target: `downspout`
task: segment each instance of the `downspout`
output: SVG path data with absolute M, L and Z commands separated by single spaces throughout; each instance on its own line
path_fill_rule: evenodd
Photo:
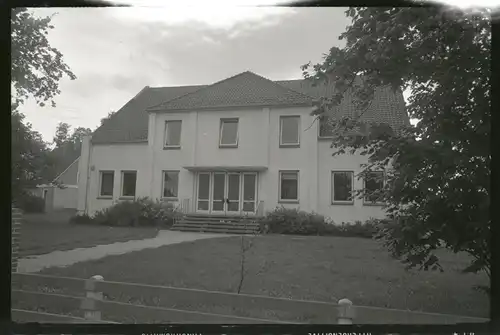
M 88 215 L 88 202 L 89 192 L 90 179 L 91 168 L 90 170 L 91 164 L 91 159 L 92 157 L 91 152 L 93 148 L 92 145 L 92 140 L 91 136 L 88 143 L 89 149 L 88 147 L 88 151 L 87 178 L 86 185 L 85 198 L 84 213 Z

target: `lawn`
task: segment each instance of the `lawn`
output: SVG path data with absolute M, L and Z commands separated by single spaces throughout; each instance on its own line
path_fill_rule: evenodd
M 118 228 L 102 226 L 79 225 L 67 223 L 72 214 L 70 211 L 41 214 L 25 214 L 23 223 L 21 227 L 20 246 L 20 256 L 37 255 L 43 254 L 58 250 L 68 250 L 76 248 L 81 248 L 90 247 L 102 244 L 108 244 L 116 242 L 121 242 L 138 239 L 151 238 L 157 236 L 157 230 L 153 228 Z
M 356 238 L 269 236 L 256 237 L 252 248 L 247 252 L 248 272 L 242 289 L 243 293 L 299 299 L 309 299 L 336 303 L 341 298 L 347 297 L 357 305 L 391 308 L 482 317 L 489 317 L 489 305 L 487 296 L 472 289 L 473 285 L 488 284 L 488 279 L 485 275 L 461 274 L 457 271 L 467 263 L 467 256 L 440 252 L 444 272 L 405 271 L 403 265 L 390 257 L 385 249 L 373 240 Z M 99 260 L 79 263 L 66 268 L 46 268 L 42 273 L 61 276 L 86 278 L 98 274 L 103 276 L 106 280 L 235 292 L 239 283 L 240 251 L 240 237 L 230 237 L 222 239 L 209 239 L 145 250 L 117 256 L 110 256 Z

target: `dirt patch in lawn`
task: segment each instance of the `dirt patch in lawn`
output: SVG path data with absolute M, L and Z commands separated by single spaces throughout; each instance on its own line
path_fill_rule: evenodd
M 346 297 L 359 305 L 482 317 L 488 317 L 489 311 L 488 297 L 472 289 L 473 285 L 484 285 L 489 282 L 485 275 L 462 274 L 458 272 L 469 260 L 467 255 L 439 251 L 444 272 L 405 271 L 403 265 L 390 257 L 385 249 L 376 242 L 368 239 L 327 237 L 311 237 L 296 239 L 286 236 L 260 236 L 255 239 L 254 246 L 247 254 L 248 272 L 241 293 L 298 299 L 309 299 L 336 303 L 338 299 Z M 240 250 L 240 237 L 202 240 L 140 251 L 118 256 L 111 256 L 94 261 L 84 262 L 65 268 L 48 268 L 41 273 L 61 276 L 86 278 L 98 274 L 111 281 L 132 282 L 230 292 L 236 292 L 239 280 Z M 138 299 L 124 296 L 115 298 L 125 301 Z
M 69 224 L 68 222 L 70 215 L 64 212 L 62 213 L 53 213 L 42 215 L 25 215 L 22 226 L 21 225 L 20 247 L 20 257 L 44 254 L 59 250 L 69 250 L 77 248 L 85 248 L 105 244 L 150 238 L 154 238 L 157 234 L 157 229 L 153 228 L 138 228 L 97 226 Z

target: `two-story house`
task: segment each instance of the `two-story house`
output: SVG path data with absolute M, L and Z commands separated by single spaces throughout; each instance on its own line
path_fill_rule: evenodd
M 145 88 L 84 142 L 79 163 L 79 194 L 78 209 L 91 215 L 121 199 L 126 200 L 144 196 L 175 202 L 187 213 L 220 214 L 261 214 L 278 206 L 295 207 L 308 211 L 314 211 L 332 218 L 336 222 L 349 222 L 384 216 L 382 207 L 366 199 L 353 199 L 350 194 L 353 188 L 364 187 L 376 188 L 382 186 L 374 180 L 364 181 L 355 177 L 367 157 L 356 155 L 333 156 L 329 135 L 311 113 L 315 99 L 332 91 L 332 86 L 313 86 L 306 80 L 272 81 L 250 72 L 245 72 L 207 86 L 196 86 Z M 409 122 L 405 111 L 403 97 L 388 90 L 378 90 L 370 108 L 362 117 L 398 127 Z M 355 112 L 351 103 L 345 98 L 338 110 L 332 112 L 332 116 Z

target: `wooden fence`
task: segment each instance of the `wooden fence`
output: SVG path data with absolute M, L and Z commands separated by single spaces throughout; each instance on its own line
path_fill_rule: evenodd
M 18 263 L 19 255 L 19 247 L 21 230 L 22 218 L 22 211 L 16 207 L 12 206 L 11 216 L 11 242 L 12 240 L 11 248 L 12 246 L 11 253 L 11 272 L 17 272 Z
M 386 309 L 361 306 L 355 306 L 347 299 L 340 300 L 337 304 L 324 302 L 286 299 L 252 295 L 129 283 L 105 281 L 101 276 L 94 276 L 88 280 L 77 278 L 58 277 L 35 274 L 14 273 L 12 277 L 13 283 L 12 295 L 13 307 L 13 321 L 70 322 L 111 322 L 106 320 L 117 320 L 123 323 L 195 323 L 240 324 L 286 323 L 299 324 L 303 323 L 326 324 L 451 324 L 462 322 L 487 322 L 488 319 L 460 316 Z M 33 306 L 41 306 L 43 310 L 32 310 Z
M 87 280 L 82 279 L 32 274 L 15 273 L 12 277 L 13 284 L 12 293 L 13 309 L 12 307 L 13 320 L 27 321 L 66 322 L 103 322 L 103 315 L 116 317 L 127 316 L 131 319 L 150 322 L 152 320 L 164 323 L 216 323 L 235 324 L 290 323 L 304 323 L 298 320 L 282 319 L 273 319 L 248 315 L 235 315 L 234 310 L 253 311 L 271 310 L 287 314 L 306 314 L 315 315 L 325 323 L 353 324 L 354 309 L 350 300 L 342 299 L 337 304 L 309 301 L 303 301 L 269 297 L 190 289 L 105 281 L 102 276 L 94 276 Z M 152 304 L 133 304 L 121 301 L 113 301 L 108 297 L 118 297 L 123 295 L 139 297 L 144 301 L 156 301 L 156 307 Z M 42 312 L 32 310 L 30 306 L 43 306 Z M 192 310 L 203 306 L 210 311 Z M 159 301 L 168 303 L 169 307 L 160 306 Z M 221 307 L 225 312 L 221 313 Z

